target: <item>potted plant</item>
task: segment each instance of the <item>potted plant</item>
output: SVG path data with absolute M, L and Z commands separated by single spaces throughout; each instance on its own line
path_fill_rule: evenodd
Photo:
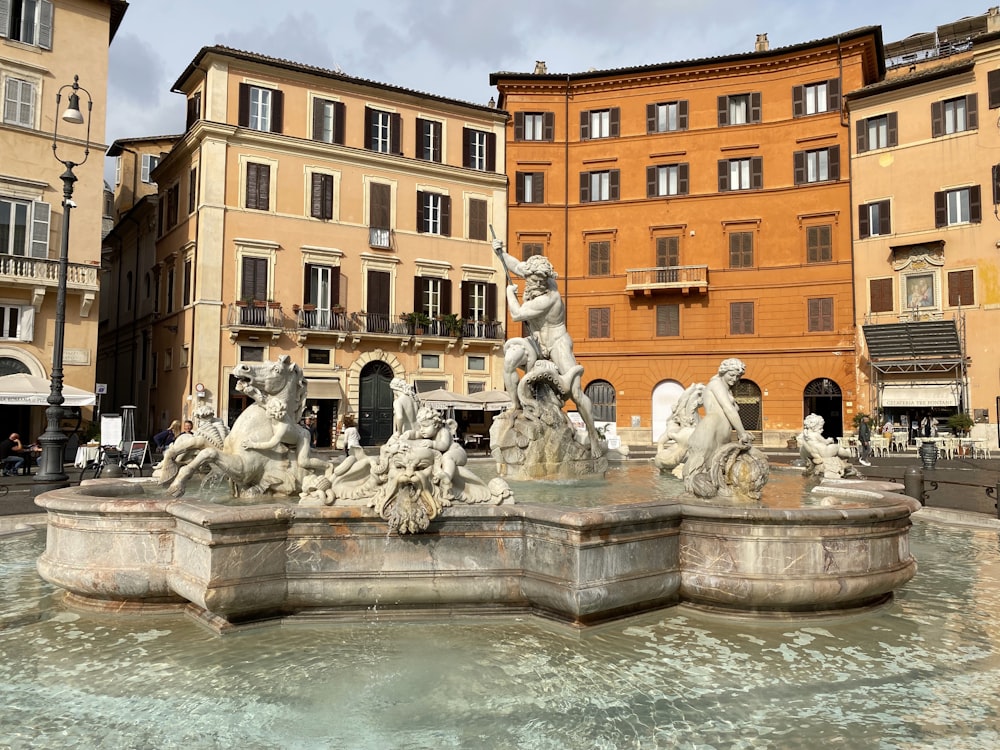
M 462 336 L 465 320 L 452 312 L 448 314 L 441 316 L 440 320 L 442 328 L 448 335 L 456 338 Z
M 401 317 L 408 326 L 410 333 L 423 334 L 431 321 L 429 316 L 422 312 L 410 312 L 408 313 L 403 313 Z
M 967 413 L 959 412 L 948 417 L 946 423 L 955 435 L 967 435 L 975 423 Z

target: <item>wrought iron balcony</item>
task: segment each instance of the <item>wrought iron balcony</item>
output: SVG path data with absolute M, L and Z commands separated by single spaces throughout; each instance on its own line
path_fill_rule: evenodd
M 689 294 L 692 290 L 704 294 L 708 289 L 708 265 L 698 265 L 696 266 L 669 266 L 627 270 L 626 290 L 635 295 L 640 294 L 647 295 L 659 292 L 680 291 L 684 294 Z
M 295 307 L 295 334 L 300 344 L 312 336 L 330 334 L 345 340 L 348 336 L 355 339 L 366 334 L 407 339 L 414 337 L 436 337 L 458 339 L 502 340 L 504 336 L 503 324 L 496 321 L 471 321 L 459 320 L 456 327 L 455 322 L 443 319 L 429 320 L 419 323 L 409 314 L 394 316 L 382 313 L 348 312 L 339 307 L 331 310 L 319 310 L 309 304 Z
M 383 228 L 369 227 L 369 243 L 371 247 L 381 249 L 390 249 L 391 245 L 391 230 L 388 228 Z
M 283 329 L 284 321 L 283 313 L 280 303 L 272 302 L 248 302 L 240 301 L 229 305 L 227 320 L 231 340 L 235 340 L 242 330 L 255 330 L 265 332 L 275 340 L 280 336 Z

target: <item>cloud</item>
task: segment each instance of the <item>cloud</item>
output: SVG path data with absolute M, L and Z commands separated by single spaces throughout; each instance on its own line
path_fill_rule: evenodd
M 116 97 L 122 97 L 128 101 L 137 104 L 153 104 L 158 100 L 166 77 L 164 60 L 154 53 L 155 47 L 144 41 L 134 34 L 122 34 L 117 37 L 109 52 L 109 91 Z
M 328 69 L 336 69 L 337 62 L 330 44 L 338 38 L 330 34 L 321 20 L 311 13 L 287 15 L 275 24 L 271 23 L 241 30 L 235 30 L 218 34 L 216 38 L 218 44 L 255 53 Z

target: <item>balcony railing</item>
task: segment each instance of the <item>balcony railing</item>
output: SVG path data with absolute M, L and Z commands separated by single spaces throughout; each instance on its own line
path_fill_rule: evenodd
M 390 249 L 391 245 L 391 230 L 387 228 L 383 228 L 369 227 L 369 243 L 371 247 L 382 249 Z
M 423 325 L 417 325 L 402 315 L 396 316 L 381 313 L 347 312 L 342 309 L 326 310 L 307 309 L 312 305 L 307 305 L 296 311 L 296 326 L 301 334 L 328 332 L 332 333 L 373 334 L 406 337 L 415 336 L 497 340 L 504 339 L 504 328 L 502 323 L 494 321 L 463 321 L 458 331 L 449 329 L 443 320 L 433 320 Z
M 0 283 L 14 284 L 21 283 L 36 285 L 57 286 L 59 261 L 46 259 L 7 255 L 0 255 Z M 91 291 L 98 291 L 98 282 L 99 266 L 69 262 L 67 269 L 67 288 Z
M 235 303 L 229 305 L 228 318 L 228 326 L 233 327 L 280 329 L 283 324 L 283 314 L 280 304 L 269 304 L 262 305 L 251 303 Z
M 626 291 L 645 293 L 650 293 L 659 290 L 681 290 L 687 294 L 693 287 L 701 291 L 707 291 L 708 285 L 708 265 L 699 265 L 697 266 L 669 266 L 627 270 L 627 280 Z

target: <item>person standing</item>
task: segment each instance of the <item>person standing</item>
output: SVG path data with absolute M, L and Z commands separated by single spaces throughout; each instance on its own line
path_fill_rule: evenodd
M 360 433 L 358 430 L 353 416 L 349 415 L 345 415 L 343 419 L 344 431 L 344 444 L 345 456 L 349 456 L 351 452 L 352 448 L 361 447 Z
M 871 434 L 870 419 L 868 415 L 862 417 L 859 427 L 858 436 L 860 446 L 859 451 L 859 463 L 865 466 L 870 466 L 871 446 Z

